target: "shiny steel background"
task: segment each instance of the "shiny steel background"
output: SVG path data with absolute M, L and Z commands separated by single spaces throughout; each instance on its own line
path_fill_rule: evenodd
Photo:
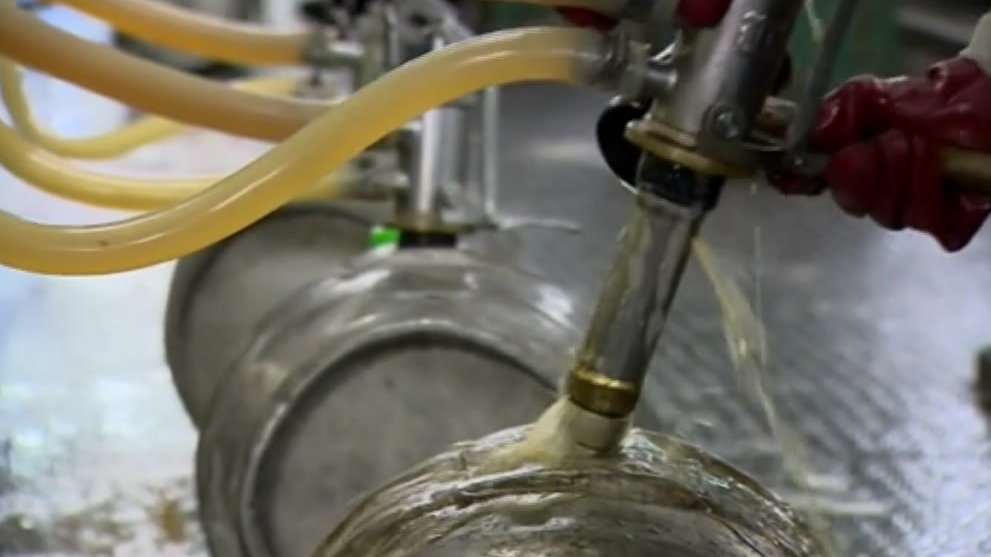
M 776 397 L 785 414 L 810 440 L 816 470 L 848 479 L 848 489 L 830 499 L 887 505 L 888 512 L 833 520 L 843 557 L 979 557 L 991 554 L 991 439 L 970 394 L 973 352 L 991 339 L 991 237 L 987 233 L 962 255 L 943 255 L 932 241 L 910 233 L 892 234 L 843 216 L 826 200 L 787 199 L 743 187 L 730 190 L 703 232 L 751 291 L 757 274 L 771 345 Z M 173 389 L 163 360 L 161 319 L 170 265 L 101 279 L 61 279 L 0 272 L 0 555 L 204 555 L 192 512 L 191 476 L 194 435 Z M 587 219 L 585 232 L 577 238 L 555 231 L 517 230 L 523 263 L 576 294 L 588 312 L 631 201 L 611 180 L 593 147 L 592 130 L 596 108 L 605 100 L 597 95 L 541 86 L 513 88 L 504 96 L 503 177 L 505 209 L 513 214 Z M 673 431 L 754 472 L 774 486 L 786 486 L 758 412 L 747 403 L 728 365 L 717 311 L 708 283 L 692 264 L 655 365 L 653 393 Z M 140 153 L 116 167 L 149 173 L 224 170 L 262 151 L 263 145 L 198 133 Z M 52 81 L 31 77 L 28 85 L 46 120 L 62 132 L 81 134 L 118 124 L 124 114 L 113 105 Z M 119 216 L 51 199 L 30 191 L 3 173 L 0 201 L 4 207 L 46 222 L 96 222 Z M 72 17 L 74 28 L 91 37 L 106 36 L 103 29 Z M 760 227 L 760 250 L 755 249 L 755 227 Z

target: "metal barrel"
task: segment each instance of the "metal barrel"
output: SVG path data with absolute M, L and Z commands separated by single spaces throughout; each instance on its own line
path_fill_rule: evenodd
M 327 204 L 314 203 L 288 206 L 226 240 L 179 261 L 174 272 L 165 313 L 165 354 L 177 389 L 188 413 L 195 424 L 200 428 L 214 392 L 239 350 L 266 313 L 303 285 L 323 278 L 367 249 L 372 219 L 358 211 Z
M 571 300 L 559 290 L 530 275 L 458 249 L 377 250 L 344 264 L 339 248 L 311 243 L 308 249 L 312 261 L 306 268 L 323 265 L 326 278 L 298 288 L 294 293 L 257 284 L 254 275 L 279 282 L 291 269 L 261 271 L 264 267 L 284 265 L 284 259 L 245 255 L 240 266 L 232 266 L 228 280 L 241 282 L 233 302 L 267 305 L 264 316 L 251 311 L 252 323 L 239 323 L 239 352 L 199 414 L 201 430 L 196 462 L 199 508 L 211 553 L 216 557 L 308 557 L 326 534 L 328 526 L 342 517 L 350 501 L 412 465 L 461 441 L 534 420 L 553 399 L 578 339 Z M 257 300 L 274 294 L 282 299 Z
M 428 461 L 367 497 L 338 525 L 316 551 L 313 557 L 444 557 L 468 555 L 627 557 L 824 557 L 825 553 L 810 529 L 785 504 L 746 475 L 700 450 L 675 439 L 635 430 L 629 433 L 616 454 L 576 457 L 535 465 L 524 460 L 508 463 L 504 456 L 527 437 L 526 428 L 513 428 L 461 446 Z

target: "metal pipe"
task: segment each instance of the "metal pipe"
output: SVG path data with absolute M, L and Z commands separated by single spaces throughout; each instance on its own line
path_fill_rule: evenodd
M 359 71 L 364 61 L 365 49 L 363 45 L 357 42 L 346 40 L 339 40 L 335 37 L 331 36 L 323 29 L 319 29 L 314 33 L 312 43 L 305 53 L 305 62 L 322 69 L 344 68 L 351 71 Z
M 384 68 L 383 73 L 391 70 L 401 65 L 404 61 L 404 50 L 400 33 L 400 22 L 394 7 L 388 4 L 383 15 L 383 20 L 385 24 L 385 32 L 383 36 L 384 62 Z
M 421 119 L 419 131 L 416 138 L 415 157 L 413 164 L 413 178 L 407 209 L 407 217 L 430 220 L 434 218 L 438 209 L 439 193 L 442 182 L 443 167 L 440 154 L 443 147 L 444 132 L 443 109 L 428 111 Z
M 468 173 L 465 168 L 470 162 L 464 152 L 468 127 L 465 103 L 453 103 L 446 106 L 429 111 L 421 117 L 408 145 L 408 163 L 412 180 L 408 195 L 401 199 L 398 208 L 400 219 L 406 226 L 428 229 L 442 222 L 441 214 L 444 191 L 454 185 L 459 188 L 467 186 L 464 182 Z M 438 50 L 450 43 L 439 33 L 431 38 L 431 50 Z
M 859 0 L 841 0 L 835 8 L 829 25 L 822 40 L 810 75 L 797 104 L 797 110 L 790 126 L 785 143 L 785 150 L 803 152 L 819 111 L 823 97 L 827 92 L 841 49 L 857 11 Z
M 690 253 L 691 243 L 698 231 L 705 214 L 712 208 L 721 181 L 714 181 L 668 165 L 648 156 L 641 164 L 636 205 L 629 223 L 623 233 L 619 251 L 601 294 L 582 347 L 568 381 L 568 394 L 576 404 L 597 414 L 612 417 L 629 416 L 636 407 L 649 363 L 657 345 Z
M 481 193 L 482 215 L 485 220 L 495 219 L 498 208 L 498 199 L 499 179 L 498 170 L 499 162 L 498 158 L 499 148 L 499 113 L 500 109 L 499 90 L 495 88 L 489 88 L 482 93 L 481 139 Z

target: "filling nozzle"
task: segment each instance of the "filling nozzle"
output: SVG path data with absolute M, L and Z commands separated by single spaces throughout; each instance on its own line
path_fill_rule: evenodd
M 609 130 L 617 131 L 642 154 L 634 170 L 630 149 L 613 150 L 610 165 L 636 192 L 636 207 L 621 239 L 619 252 L 602 292 L 584 342 L 568 380 L 567 392 L 573 403 L 599 416 L 623 419 L 631 415 L 636 408 L 648 368 L 682 278 L 693 241 L 706 214 L 714 208 L 726 178 L 745 175 L 751 159 L 744 143 L 767 98 L 772 94 L 785 58 L 787 45 L 803 0 L 735 0 L 718 26 L 702 29 L 682 29 L 674 43 L 660 52 L 655 42 L 648 48 L 624 48 L 613 57 L 623 71 L 618 72 L 621 93 L 641 106 L 629 114 L 636 119 L 623 126 L 600 125 L 600 142 L 610 143 Z M 640 14 L 640 22 L 650 22 L 655 10 Z M 674 4 L 654 1 L 654 7 Z
M 748 141 L 765 104 L 779 85 L 787 56 L 787 44 L 802 6 L 802 0 L 735 0 L 717 27 L 682 30 L 668 48 L 660 51 L 655 40 L 664 33 L 647 34 L 647 49 L 634 38 L 624 43 L 621 32 L 610 75 L 629 105 L 621 114 L 614 108 L 597 132 L 609 165 L 636 193 L 636 207 L 621 239 L 619 252 L 603 289 L 586 336 L 568 380 L 567 395 L 577 406 L 604 418 L 625 419 L 635 411 L 650 362 L 683 274 L 693 241 L 706 214 L 714 208 L 726 177 L 748 176 L 756 163 Z M 634 19 L 650 28 L 670 19 L 669 1 L 630 3 L 645 7 Z
M 657 344 L 685 268 L 692 244 L 704 217 L 716 204 L 723 182 L 723 178 L 709 177 L 646 154 L 641 160 L 637 175 L 635 208 L 622 237 L 618 255 L 606 280 L 585 339 L 568 379 L 567 393 L 575 404 L 598 415 L 613 418 L 625 418 L 632 414 L 637 405 L 649 362 Z
M 682 24 L 671 42 L 664 44 L 663 32 L 648 33 L 646 47 L 625 47 L 617 57 L 623 61 L 618 91 L 625 99 L 649 108 L 649 115 L 626 130 L 626 137 L 659 158 L 675 162 L 703 174 L 742 177 L 751 177 L 759 161 L 751 149 L 752 132 L 768 98 L 775 93 L 788 73 L 787 46 L 803 4 L 803 0 L 734 0 L 720 22 L 713 27 L 695 28 Z M 655 32 L 646 19 L 646 29 Z M 657 1 L 654 6 L 668 5 Z

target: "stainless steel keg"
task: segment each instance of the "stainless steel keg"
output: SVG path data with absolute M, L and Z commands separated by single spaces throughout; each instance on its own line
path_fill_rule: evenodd
M 286 207 L 228 239 L 178 262 L 174 273 L 165 315 L 165 352 L 175 385 L 192 420 L 200 428 L 214 392 L 236 356 L 266 314 L 303 285 L 319 280 L 366 251 L 373 215 L 328 204 L 300 204 Z
M 269 307 L 267 313 L 250 312 L 253 323 L 237 323 L 240 353 L 229 366 L 229 357 L 212 354 L 209 361 L 228 367 L 207 379 L 208 366 L 192 361 L 192 351 L 178 352 L 198 374 L 176 374 L 177 380 L 187 381 L 187 399 L 211 402 L 194 406 L 202 428 L 197 458 L 198 499 L 210 549 L 215 557 L 308 557 L 351 500 L 453 443 L 533 420 L 552 399 L 578 338 L 572 305 L 567 295 L 527 274 L 457 249 L 414 249 L 369 253 L 346 264 L 339 256 L 348 251 L 333 242 L 324 247 L 310 243 L 308 268 L 322 265 L 326 278 L 289 292 L 282 288 L 250 291 L 253 273 L 278 282 L 293 269 L 259 271 L 264 267 L 283 264 L 263 257 L 241 257 L 241 266 L 230 266 L 228 280 L 245 281 L 228 301 Z M 198 310 L 199 319 L 225 320 L 215 302 L 211 311 Z M 333 221 L 331 237 L 341 240 L 340 230 L 360 224 Z M 187 344 L 200 325 L 182 330 Z M 198 354 L 209 352 L 206 341 Z M 207 393 L 192 395 L 197 387 Z M 227 351 L 213 342 L 214 350 Z
M 448 557 L 477 556 L 606 557 L 820 557 L 824 554 L 808 528 L 786 505 L 748 476 L 700 450 L 675 439 L 636 430 L 629 432 L 619 451 L 607 456 L 578 455 L 549 464 L 520 461 L 515 468 L 491 467 L 508 448 L 524 440 L 527 428 L 514 428 L 462 445 L 430 460 L 369 496 L 336 528 L 315 553 L 315 557 Z

